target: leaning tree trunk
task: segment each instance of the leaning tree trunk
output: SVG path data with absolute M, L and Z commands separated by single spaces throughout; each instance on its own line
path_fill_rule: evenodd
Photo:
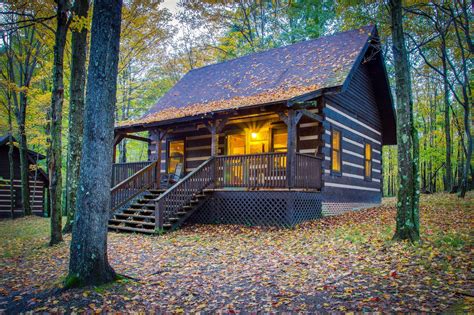
M 397 114 L 398 165 L 399 183 L 397 208 L 395 240 L 409 240 L 413 242 L 419 240 L 419 180 L 418 167 L 419 157 L 417 132 L 414 126 L 413 119 L 413 106 L 411 90 L 411 81 L 409 63 L 405 43 L 402 21 L 402 7 L 401 0 L 390 0 L 389 5 L 391 13 L 391 23 L 395 71 Z
M 51 219 L 51 234 L 50 245 L 56 244 L 62 241 L 62 236 L 61 232 L 62 224 L 61 192 L 62 184 L 62 177 L 61 170 L 62 166 L 61 145 L 61 135 L 62 113 L 64 97 L 64 84 L 63 80 L 64 72 L 64 53 L 68 24 L 68 5 L 67 0 L 57 0 L 57 25 L 55 37 L 53 75 L 53 83 L 50 115 L 51 115 L 50 129 L 51 135 L 51 146 L 49 150 L 49 180 Z
M 446 59 L 445 52 L 446 54 L 445 41 L 444 37 L 443 35 L 442 46 L 442 59 L 443 69 L 444 103 L 444 126 L 446 146 L 446 150 L 445 154 L 446 158 L 445 166 L 446 168 L 446 172 L 445 191 L 452 192 L 453 186 L 452 173 L 451 150 L 452 152 L 451 135 L 450 111 L 449 88 Z
M 462 178 L 459 191 L 459 196 L 464 198 L 469 185 L 469 173 L 471 168 L 472 150 L 473 149 L 472 138 L 470 127 L 471 122 L 470 119 L 470 105 L 466 104 L 464 107 L 464 126 L 465 130 L 464 131 L 467 144 L 466 145 L 467 149 L 465 153 L 466 157 L 462 171 Z M 470 175 L 474 177 L 474 173 Z
M 72 31 L 72 58 L 70 84 L 69 130 L 67 161 L 66 207 L 67 219 L 63 232 L 66 233 L 71 233 L 75 214 L 77 194 L 80 172 L 80 162 L 82 146 L 83 124 L 84 101 L 86 69 L 87 45 L 87 26 L 80 29 Z M 74 4 L 73 11 L 74 15 L 82 19 L 87 19 L 89 7 L 89 0 L 76 0 Z
M 107 253 L 107 222 L 109 217 L 113 146 L 114 120 L 114 109 L 116 101 L 116 89 L 118 65 L 122 0 L 95 0 L 93 8 L 93 16 L 91 32 L 91 49 L 87 83 L 84 122 L 84 138 L 83 143 L 80 176 L 80 189 L 78 190 L 76 216 L 73 228 L 70 256 L 69 273 L 66 282 L 66 287 L 104 283 L 114 280 L 116 276 L 114 271 L 108 262 Z

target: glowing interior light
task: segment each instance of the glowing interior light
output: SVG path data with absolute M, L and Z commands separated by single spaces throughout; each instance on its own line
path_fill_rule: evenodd
M 251 138 L 254 139 L 255 139 L 259 136 L 258 135 L 256 132 L 252 132 L 251 134 Z

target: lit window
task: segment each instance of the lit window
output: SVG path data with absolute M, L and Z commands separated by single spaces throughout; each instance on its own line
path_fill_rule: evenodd
M 286 152 L 287 150 L 287 130 L 285 129 L 273 129 L 272 132 L 272 140 L 273 152 Z
M 365 143 L 365 166 L 364 164 L 365 172 L 365 178 L 367 179 L 371 179 L 372 175 L 372 151 L 371 146 L 369 143 Z
M 180 165 L 181 169 L 183 169 L 184 159 L 184 140 L 178 140 L 174 141 L 170 141 L 169 143 L 168 162 L 168 173 L 175 173 L 177 166 Z
M 331 158 L 332 162 L 332 171 L 337 172 L 341 172 L 341 135 L 340 131 L 336 130 L 332 130 L 332 141 L 331 139 L 332 145 L 332 154 Z

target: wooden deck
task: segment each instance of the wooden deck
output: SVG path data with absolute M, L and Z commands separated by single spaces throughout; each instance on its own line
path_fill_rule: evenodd
M 286 153 L 264 153 L 257 154 L 226 156 L 216 156 L 210 158 L 175 184 L 160 193 L 155 193 L 160 187 L 158 162 L 141 162 L 144 167 L 111 189 L 111 209 L 113 213 L 109 227 L 114 230 L 134 231 L 138 232 L 171 230 L 177 228 L 205 201 L 209 191 L 224 189 L 255 190 L 317 191 L 321 189 L 321 167 L 322 159 L 318 157 L 297 153 L 294 158 L 293 176 L 289 178 L 290 167 Z M 121 174 L 129 172 L 139 164 L 135 163 L 129 166 L 123 163 L 114 165 L 115 178 L 119 178 Z

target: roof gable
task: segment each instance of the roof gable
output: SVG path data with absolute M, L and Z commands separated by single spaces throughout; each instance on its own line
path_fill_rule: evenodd
M 265 51 L 192 70 L 188 73 L 153 106 L 147 114 L 138 121 L 125 123 L 121 125 L 129 125 L 143 124 L 197 115 L 205 115 L 206 113 L 269 103 L 281 102 L 322 89 L 342 87 L 350 75 L 352 69 L 364 53 L 375 30 L 375 26 L 366 26 L 361 28 Z

